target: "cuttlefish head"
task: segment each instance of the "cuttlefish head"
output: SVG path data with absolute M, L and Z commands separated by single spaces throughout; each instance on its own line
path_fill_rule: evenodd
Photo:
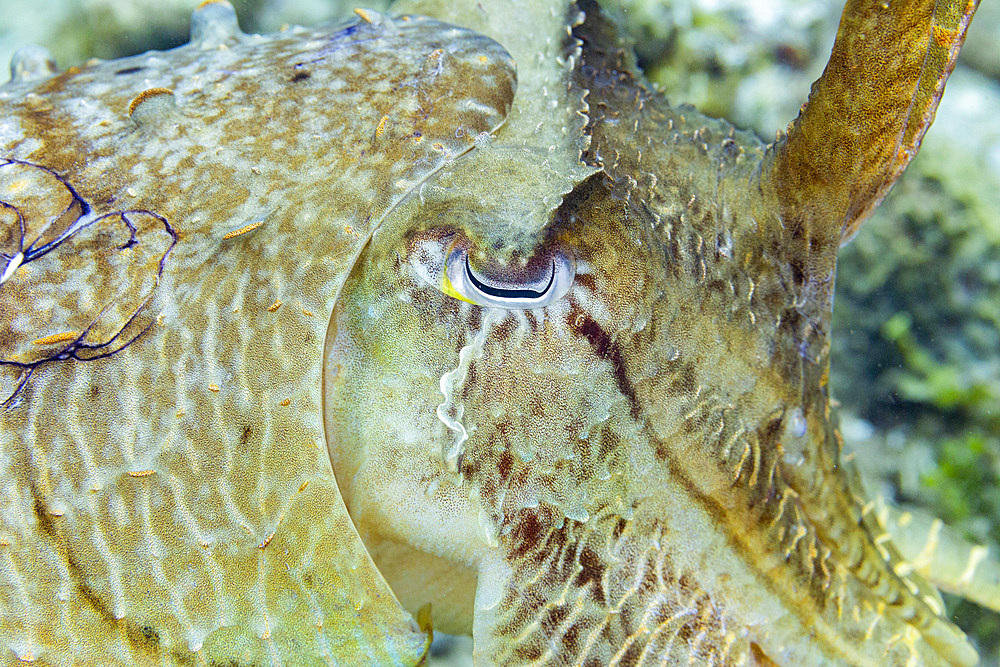
M 636 82 L 591 15 L 576 31 L 585 44 L 580 78 L 606 84 L 591 89 L 588 161 L 602 171 L 568 183 L 538 153 L 481 139 L 471 154 L 426 182 L 386 218 L 358 259 L 333 312 L 325 352 L 326 431 L 337 482 L 362 538 L 401 603 L 414 610 L 432 601 L 435 626 L 447 632 L 474 632 L 478 655 L 488 662 L 565 661 L 707 658 L 805 664 L 821 660 L 904 662 L 915 654 L 968 663 L 976 654 L 944 618 L 938 594 L 920 579 L 897 573 L 898 560 L 846 474 L 827 396 L 828 336 L 836 252 L 913 155 L 954 59 L 950 54 L 936 71 L 902 68 L 860 94 L 850 64 L 860 50 L 915 63 L 912 34 L 947 20 L 928 11 L 907 25 L 884 18 L 878 2 L 848 9 L 829 69 L 786 138 L 767 148 L 722 123 L 671 108 Z M 968 15 L 951 43 L 920 47 L 956 54 Z M 859 43 L 851 26 L 864 21 L 869 38 Z

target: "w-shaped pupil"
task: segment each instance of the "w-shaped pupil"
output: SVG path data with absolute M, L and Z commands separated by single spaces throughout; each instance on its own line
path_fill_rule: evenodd
M 555 280 L 556 272 L 555 262 L 551 262 L 551 271 L 547 284 L 541 290 L 507 287 L 500 287 L 489 285 L 478 279 L 472 270 L 467 255 L 465 261 L 465 272 L 468 279 L 475 288 L 487 295 L 498 298 L 507 299 L 538 299 L 545 295 L 552 287 Z

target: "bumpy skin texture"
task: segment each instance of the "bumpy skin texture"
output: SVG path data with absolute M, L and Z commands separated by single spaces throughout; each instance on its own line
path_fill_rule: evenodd
M 966 664 L 976 655 L 947 619 L 934 589 L 917 577 L 901 575 L 900 559 L 845 470 L 826 392 L 829 316 L 837 248 L 898 173 L 925 129 L 969 14 L 936 25 L 931 3 L 894 14 L 876 2 L 849 5 L 836 52 L 866 62 L 921 61 L 920 50 L 943 48 L 927 35 L 949 33 L 948 59 L 928 58 L 924 68 L 891 70 L 865 99 L 837 65 L 816 85 L 812 108 L 847 107 L 852 113 L 820 118 L 806 112 L 786 140 L 771 148 L 691 109 L 673 109 L 637 81 L 628 54 L 591 6 L 574 34 L 584 44 L 575 84 L 587 90 L 590 144 L 583 158 L 603 171 L 577 186 L 555 213 L 544 239 L 521 258 L 557 247 L 576 256 L 576 281 L 566 297 L 542 310 L 489 310 L 447 297 L 426 276 L 442 254 L 426 250 L 437 242 L 481 244 L 480 225 L 490 212 L 441 206 L 438 183 L 470 165 L 461 161 L 430 181 L 388 217 L 357 264 L 334 313 L 327 362 L 328 429 L 338 480 L 360 532 L 396 589 L 442 558 L 479 573 L 474 626 L 477 658 L 485 664 L 777 663 L 782 664 Z M 823 170 L 823 140 L 834 135 L 844 164 L 833 174 Z M 441 606 L 463 586 L 434 584 L 423 596 Z M 516 272 L 520 262 L 496 259 L 486 273 Z M 411 516 L 434 516 L 433 538 Z M 868 42 L 854 40 L 859 23 L 867 30 Z M 520 194 L 514 179 L 504 185 L 509 197 Z M 865 158 L 889 154 L 891 165 Z M 494 141 L 508 141 L 506 125 Z
M 193 43 L 177 50 L 77 68 L 40 81 L 17 81 L 0 88 L 0 181 L 5 265 L 21 262 L 3 284 L 0 462 L 4 484 L 0 530 L 0 639 L 4 658 L 62 664 L 70 657 L 88 664 L 339 662 L 417 662 L 428 638 L 397 602 L 366 554 L 338 493 L 326 451 L 322 418 L 321 357 L 329 315 L 353 260 L 380 219 L 417 183 L 470 148 L 474 137 L 501 124 L 514 94 L 514 67 L 503 48 L 487 38 L 424 18 L 364 21 L 320 31 L 295 29 L 266 38 L 239 34 L 230 6 L 213 2 L 196 11 Z
M 828 331 L 836 252 L 906 164 L 928 124 L 976 4 L 850 2 L 829 69 L 787 139 L 772 147 L 645 90 L 626 51 L 595 5 L 428 2 L 402 6 L 506 40 L 416 17 L 391 19 L 367 13 L 351 27 L 243 37 L 223 2 L 198 9 L 191 46 L 48 76 L 44 62 L 24 62 L 25 79 L 0 88 L 0 241 L 4 259 L 0 336 L 3 390 L 0 639 L 7 660 L 143 663 L 413 663 L 424 655 L 426 636 L 411 615 L 430 601 L 438 628 L 473 632 L 480 664 L 972 664 L 976 654 L 946 618 L 934 588 L 905 569 L 844 467 L 827 397 Z M 513 303 L 551 267 L 573 273 L 567 295 L 532 310 Z M 483 307 L 448 281 L 456 260 L 478 276 L 503 307 Z

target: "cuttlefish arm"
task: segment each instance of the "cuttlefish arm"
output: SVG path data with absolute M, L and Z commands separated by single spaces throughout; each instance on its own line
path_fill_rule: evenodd
M 902 569 L 912 569 L 944 591 L 960 596 L 995 611 L 1000 611 L 1000 565 L 995 548 L 970 543 L 955 529 L 943 523 L 941 519 L 914 509 L 899 509 L 882 498 L 877 496 L 871 506 L 906 561 Z
M 953 69 L 979 1 L 892 3 L 864 0 L 852 0 L 845 9 L 831 57 L 823 75 L 813 85 L 809 100 L 784 137 L 775 144 L 772 165 L 768 174 L 780 204 L 784 243 L 809 283 L 830 285 L 838 246 L 850 240 L 888 192 L 918 150 L 923 137 L 932 122 L 948 78 Z M 887 508 L 880 514 L 907 560 L 914 560 L 914 569 L 943 589 L 960 593 L 992 609 L 1000 605 L 994 580 L 1000 564 L 985 548 L 963 543 L 952 531 L 930 530 L 941 522 L 899 522 L 900 514 Z M 829 305 L 822 296 L 813 305 L 816 319 L 825 319 Z M 945 552 L 954 557 L 947 568 L 939 554 Z
M 946 82 L 953 68 L 979 0 L 890 3 L 873 0 L 850 0 L 844 11 L 829 63 L 821 77 L 814 83 L 807 103 L 776 148 L 776 158 L 770 176 L 779 195 L 786 224 L 802 223 L 812 235 L 847 242 L 887 193 L 918 150 L 920 142 L 932 122 Z

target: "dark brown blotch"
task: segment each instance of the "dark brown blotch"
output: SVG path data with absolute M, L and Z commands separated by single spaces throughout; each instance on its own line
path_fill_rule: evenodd
M 604 606 L 606 602 L 603 586 L 603 578 L 606 566 L 596 552 L 590 546 L 584 546 L 580 551 L 578 559 L 581 568 L 574 581 L 574 585 L 579 588 L 593 584 L 591 591 L 594 600 L 600 605 Z
M 600 324 L 587 314 L 570 313 L 570 321 L 576 333 L 586 339 L 597 357 L 609 363 L 618 389 L 628 400 L 633 418 L 638 418 L 640 411 L 634 388 L 627 376 L 625 363 L 620 347 Z

